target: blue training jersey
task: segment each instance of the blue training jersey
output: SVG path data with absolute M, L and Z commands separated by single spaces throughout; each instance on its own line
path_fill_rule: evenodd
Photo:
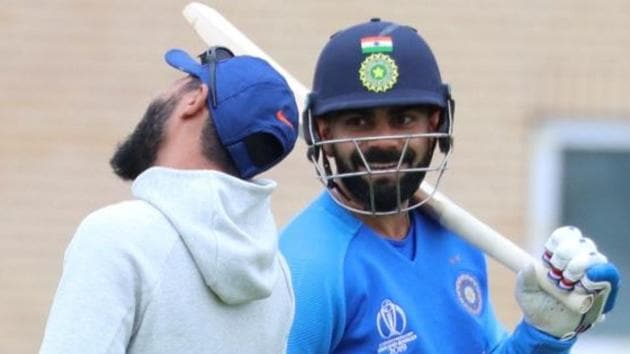
M 297 354 L 320 353 L 441 353 L 567 353 L 572 342 L 561 342 L 536 330 L 522 322 L 512 336 L 508 336 L 497 321 L 489 299 L 485 258 L 479 251 L 427 216 L 417 211 L 411 212 L 412 228 L 408 237 L 414 237 L 412 257 L 406 256 L 392 243 L 378 235 L 349 212 L 335 203 L 326 191 L 290 223 L 281 236 L 280 247 L 290 266 L 296 298 L 296 313 L 290 336 L 288 352 Z

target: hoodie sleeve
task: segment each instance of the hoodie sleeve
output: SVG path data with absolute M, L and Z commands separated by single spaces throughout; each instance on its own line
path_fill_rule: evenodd
M 146 275 L 142 271 L 142 258 L 131 242 L 124 242 L 138 225 L 120 221 L 130 219 L 122 216 L 119 209 L 110 207 L 96 212 L 87 217 L 80 225 L 65 253 L 62 276 L 50 311 L 40 353 L 62 353 L 66 354 L 91 352 L 89 353 L 125 353 L 134 329 L 135 320 L 142 311 L 143 294 L 150 293 Z

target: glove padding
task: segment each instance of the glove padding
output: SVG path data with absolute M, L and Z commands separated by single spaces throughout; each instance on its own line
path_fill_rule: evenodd
M 554 282 L 558 288 L 568 292 L 575 291 L 584 294 L 592 294 L 596 297 L 590 310 L 583 314 L 572 311 L 542 289 L 539 284 L 534 264 L 521 271 L 517 277 L 516 298 L 524 314 L 525 321 L 536 328 L 557 338 L 569 339 L 591 327 L 595 322 L 603 320 L 604 315 L 614 307 L 620 275 L 614 265 L 608 262 L 605 256 L 598 252 L 594 242 L 588 238 L 584 237 L 579 229 L 570 226 L 560 228 L 554 231 L 545 245 L 545 253 L 543 257 L 543 263 L 548 270 L 548 279 L 542 280 Z

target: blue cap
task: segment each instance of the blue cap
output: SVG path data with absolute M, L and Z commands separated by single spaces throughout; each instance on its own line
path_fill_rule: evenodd
M 208 105 L 219 137 L 239 171 L 241 178 L 248 179 L 270 168 L 282 160 L 294 147 L 298 134 L 298 112 L 294 96 L 285 79 L 263 59 L 247 56 L 241 56 L 219 59 L 214 63 L 201 63 L 194 59 L 187 53 L 179 49 L 171 49 L 165 55 L 166 62 L 173 67 L 198 78 L 210 88 L 208 96 Z M 212 91 L 216 97 L 216 101 L 212 103 Z
M 353 26 L 335 33 L 330 39 L 320 54 L 315 71 L 312 94 L 308 97 L 312 115 L 319 116 L 332 111 L 348 109 L 377 107 L 395 105 L 435 105 L 443 108 L 447 106 L 448 88 L 442 82 L 437 62 L 427 43 L 412 27 L 376 19 Z M 380 70 L 381 78 L 371 76 L 373 69 Z

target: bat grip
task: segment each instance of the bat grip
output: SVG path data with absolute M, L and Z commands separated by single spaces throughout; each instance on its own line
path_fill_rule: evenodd
M 548 277 L 549 270 L 543 266 L 542 262 L 535 260 L 534 265 L 539 286 L 546 292 L 562 303 L 568 308 L 573 311 L 582 314 L 584 314 L 590 310 L 594 301 L 594 296 L 591 294 L 581 294 L 574 291 L 569 291 L 561 289 Z
M 430 184 L 423 182 L 418 196 L 423 199 L 432 196 L 423 206 L 423 210 L 436 219 L 444 226 L 475 246 L 494 259 L 516 273 L 533 263 L 535 267 L 539 285 L 546 292 L 562 303 L 572 311 L 583 314 L 587 312 L 592 306 L 594 299 L 593 295 L 576 293 L 576 291 L 568 291 L 558 288 L 554 282 L 547 277 L 548 271 L 539 261 L 523 250 L 510 240 L 488 226 L 443 195 L 435 190 Z

